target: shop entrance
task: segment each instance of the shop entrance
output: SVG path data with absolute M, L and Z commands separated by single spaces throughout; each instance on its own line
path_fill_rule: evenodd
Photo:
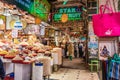
M 62 28 L 60 29 L 62 33 L 62 40 L 60 46 L 62 47 L 63 51 L 63 62 L 62 67 L 67 68 L 80 69 L 84 70 L 82 69 L 85 69 L 85 65 L 86 59 L 87 53 L 86 55 L 87 50 L 86 45 L 87 47 L 87 31 L 83 29 L 83 26 L 81 25 L 77 26 L 79 25 L 77 25 L 73 27 Z M 82 23 L 83 22 L 79 23 L 82 24 Z M 76 23 L 75 21 L 74 24 Z
M 63 49 L 63 63 L 62 67 L 68 68 L 81 69 L 85 69 L 85 62 L 86 58 L 85 60 L 86 54 L 86 50 L 85 52 L 86 48 L 86 41 L 82 41 L 78 38 L 80 37 L 76 38 L 77 40 L 76 41 L 72 41 L 72 40 L 65 43 L 65 47 Z
M 85 10 L 86 6 L 85 4 L 88 2 L 84 1 L 86 3 L 84 4 L 78 1 L 74 1 L 72 2 L 77 4 L 76 5 L 72 4 L 71 5 L 71 1 L 68 1 L 67 5 L 61 5 L 61 3 L 57 4 L 53 3 L 55 5 L 52 9 L 52 10 L 54 14 L 52 20 L 53 18 L 52 23 L 52 25 L 57 28 L 61 31 L 61 34 L 59 38 L 58 36 L 58 41 L 60 45 L 59 45 L 63 50 L 63 63 L 62 67 L 71 68 L 80 68 L 83 64 L 87 63 L 88 55 L 86 54 L 87 52 L 87 34 L 88 32 L 87 27 L 88 29 L 87 24 L 88 24 L 87 15 L 88 15 L 86 9 Z M 70 5 L 72 6 L 67 6 Z

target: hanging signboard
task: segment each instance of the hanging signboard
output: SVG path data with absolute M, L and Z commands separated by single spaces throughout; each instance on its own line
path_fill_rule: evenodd
M 61 21 L 63 13 L 64 15 L 65 13 L 68 17 L 68 20 L 81 20 L 82 18 L 81 13 L 82 15 L 82 12 L 80 8 L 78 7 L 65 7 L 67 8 L 62 8 L 56 9 L 54 10 L 55 14 L 53 16 L 53 20 L 56 21 Z
M 17 4 L 17 6 L 24 10 L 29 11 L 27 12 L 35 16 L 40 18 L 42 20 L 47 21 L 48 19 L 48 14 L 50 9 L 50 5 L 47 0 L 15 0 Z
M 15 0 L 16 3 L 18 7 L 22 8 L 24 10 L 28 10 L 26 11 L 30 12 L 31 7 L 32 9 L 33 3 L 34 0 Z

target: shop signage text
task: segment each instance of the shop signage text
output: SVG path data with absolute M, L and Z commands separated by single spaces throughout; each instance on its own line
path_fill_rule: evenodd
M 26 9 L 30 9 L 31 3 L 32 5 L 33 0 L 15 0 L 18 4 L 18 6 L 20 6 L 24 9 L 25 8 Z
M 42 20 L 46 21 L 48 17 L 48 14 L 50 9 L 50 5 L 47 0 L 15 0 L 17 4 L 17 6 L 24 10 L 28 11 L 28 13 L 29 13 L 40 18 Z
M 19 29 L 17 30 L 22 29 L 22 25 L 23 27 L 22 22 L 18 21 L 17 20 L 14 24 L 14 29 Z
M 82 19 L 81 15 L 82 13 L 81 9 L 80 9 L 77 7 L 71 7 L 69 8 L 63 8 L 57 9 L 56 8 L 55 13 L 53 17 L 54 21 L 60 21 L 62 16 L 63 13 L 64 15 L 64 13 L 68 15 L 68 20 L 81 20 Z

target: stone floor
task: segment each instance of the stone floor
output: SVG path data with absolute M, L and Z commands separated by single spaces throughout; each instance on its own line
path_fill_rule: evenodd
M 53 73 L 50 77 L 50 79 L 57 80 L 99 80 L 97 73 L 92 73 L 87 70 L 71 69 L 65 68 L 60 68 L 59 71 Z
M 62 67 L 65 68 L 75 69 L 86 70 L 87 66 L 85 66 L 84 60 L 81 58 L 73 58 L 73 60 L 72 61 L 68 59 L 64 58 L 63 60 L 63 64 Z
M 89 71 L 90 70 L 86 67 L 84 61 L 83 63 L 83 59 L 77 58 L 78 59 L 73 59 L 71 62 L 69 59 L 65 59 L 63 60 L 63 64 L 62 68 L 61 68 L 56 72 L 55 72 L 50 76 L 50 80 L 99 80 L 98 75 L 96 72 L 93 73 Z

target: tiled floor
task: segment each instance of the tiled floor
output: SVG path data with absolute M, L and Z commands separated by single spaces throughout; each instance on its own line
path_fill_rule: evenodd
M 71 69 L 65 68 L 60 68 L 59 71 L 53 73 L 50 77 L 51 79 L 60 80 L 99 80 L 98 77 L 97 73 L 92 73 L 87 70 Z
M 91 73 L 86 67 L 82 59 L 73 59 L 73 61 L 67 60 L 69 59 L 64 59 L 63 67 L 65 68 L 60 68 L 58 71 L 53 73 L 50 77 L 50 79 L 57 80 L 99 80 L 98 75 L 97 73 Z
M 73 60 L 71 61 L 68 59 L 63 59 L 63 68 L 68 68 L 75 69 L 86 70 L 87 67 L 86 67 L 84 62 L 82 58 L 73 58 Z

